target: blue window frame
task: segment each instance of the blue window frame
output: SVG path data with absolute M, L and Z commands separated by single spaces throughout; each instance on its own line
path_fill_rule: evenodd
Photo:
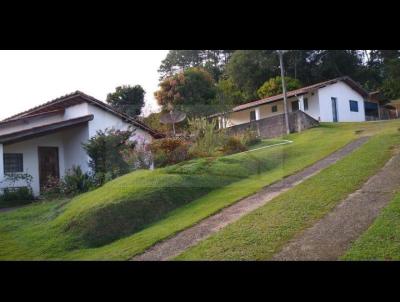
M 350 111 L 354 112 L 358 112 L 359 111 L 358 106 L 358 102 L 353 100 L 351 100 L 349 101 L 350 105 Z

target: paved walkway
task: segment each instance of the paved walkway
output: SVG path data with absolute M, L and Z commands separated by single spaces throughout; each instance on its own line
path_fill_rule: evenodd
M 132 260 L 139 261 L 157 261 L 170 259 L 178 255 L 188 248 L 192 246 L 231 223 L 252 211 L 264 205 L 275 197 L 288 190 L 321 171 L 323 169 L 333 164 L 360 146 L 368 140 L 368 137 L 362 137 L 350 143 L 341 149 L 333 153 L 327 157 L 317 162 L 311 166 L 299 172 L 271 185 L 266 187 L 257 193 L 242 200 L 201 221 L 197 224 L 177 234 L 170 238 L 160 242 L 147 250 L 142 254 L 134 257 Z
M 300 234 L 295 238 L 287 243 L 282 250 L 275 255 L 272 260 L 336 260 L 346 252 L 353 241 L 357 239 L 373 222 L 383 207 L 386 206 L 400 188 L 400 155 L 397 154 L 375 175 L 370 178 L 360 189 L 351 194 L 328 214 L 313 226 Z

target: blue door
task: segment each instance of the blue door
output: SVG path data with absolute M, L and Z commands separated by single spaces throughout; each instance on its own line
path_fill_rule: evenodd
M 337 104 L 337 99 L 333 97 L 331 98 L 332 106 L 333 122 L 338 122 Z

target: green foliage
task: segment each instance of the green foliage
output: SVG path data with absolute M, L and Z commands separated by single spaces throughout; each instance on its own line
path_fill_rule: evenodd
M 279 63 L 277 55 L 271 50 L 236 50 L 233 54 L 229 62 L 226 67 L 226 74 L 232 81 L 234 85 L 242 94 L 244 98 L 244 101 L 249 101 L 257 98 L 257 90 L 266 80 L 279 74 Z
M 249 128 L 247 129 L 239 135 L 239 138 L 242 144 L 247 147 L 253 146 L 257 144 L 261 143 L 261 139 L 258 135 L 257 132 Z
M 217 105 L 218 105 L 222 106 L 221 110 L 218 111 L 220 112 L 229 111 L 234 105 L 238 105 L 246 101 L 244 94 L 236 87 L 232 79 L 230 78 L 226 78 L 228 79 L 222 79 L 218 82 L 217 87 Z
M 176 138 L 166 138 L 162 139 L 154 140 L 149 147 L 151 151 L 153 156 L 154 164 L 157 167 L 162 167 L 180 162 L 186 160 L 190 159 L 189 150 L 189 142 L 182 139 Z
M 73 166 L 71 169 L 67 170 L 63 178 L 59 179 L 50 177 L 41 191 L 43 197 L 49 200 L 50 199 L 65 197 L 71 197 L 88 191 L 95 188 L 97 183 L 95 180 L 94 176 L 87 173 L 83 173 L 80 166 Z
M 217 81 L 221 75 L 224 69 L 225 64 L 229 61 L 230 56 L 233 51 L 231 50 L 170 50 L 165 58 L 162 62 L 158 71 L 161 75 L 161 80 L 171 76 L 177 72 L 187 69 L 191 67 L 202 67 L 206 69 L 213 77 Z
M 90 158 L 89 165 L 94 173 L 99 185 L 101 185 L 107 181 L 127 173 L 130 171 L 129 164 L 124 160 L 123 153 L 126 150 L 135 149 L 135 141 L 129 140 L 134 131 L 129 130 L 125 131 L 111 129 L 107 129 L 104 131 L 100 130 L 86 143 L 82 145 Z
M 151 128 L 155 130 L 160 133 L 164 133 L 164 134 L 168 132 L 170 127 L 169 125 L 161 123 L 160 120 L 161 115 L 165 113 L 163 112 L 158 112 L 156 113 L 152 113 L 148 115 L 149 116 L 143 118 L 143 122 Z M 176 127 L 180 124 L 177 124 Z
M 108 94 L 106 99 L 107 103 L 108 103 L 119 111 L 128 115 L 135 117 L 141 114 L 141 111 L 144 105 L 144 98 L 145 92 L 143 88 L 139 85 L 132 86 L 126 85 L 116 87 L 115 92 Z
M 194 67 L 195 68 L 190 68 L 181 73 L 172 76 L 159 83 L 160 89 L 154 93 L 159 105 L 162 106 L 163 110 L 169 111 L 173 108 L 186 112 L 189 117 L 198 116 L 202 116 L 214 112 L 212 105 L 216 92 L 215 84 L 213 78 L 205 69 Z
M 272 96 L 283 93 L 282 86 L 282 79 L 281 75 L 276 77 L 272 78 L 265 82 L 257 91 L 258 96 L 261 98 L 265 98 L 271 96 Z M 302 86 L 299 80 L 288 77 L 284 77 L 287 91 L 289 91 L 297 89 L 302 87 Z
M 31 184 L 33 180 L 33 178 L 30 174 L 26 173 L 10 173 L 4 175 L 4 179 L 1 183 L 4 188 L 2 194 L 0 194 L 0 208 L 18 206 L 28 204 L 34 200 Z
M 12 207 L 19 206 L 31 203 L 34 199 L 33 192 L 32 194 L 32 189 L 29 187 L 21 187 L 11 188 L 12 187 L 3 189 L 3 193 L 0 196 L 0 208 Z
M 230 136 L 226 139 L 225 139 L 223 144 L 221 150 L 223 153 L 223 154 L 228 155 L 240 152 L 246 151 L 248 149 L 247 148 L 242 142 L 239 137 L 235 136 Z
M 66 195 L 75 195 L 79 194 L 84 193 L 94 188 L 93 178 L 87 173 L 83 173 L 80 166 L 73 166 L 72 169 L 68 170 L 62 180 L 63 188 L 63 193 Z
M 214 120 L 209 121 L 203 117 L 199 118 L 188 119 L 189 129 L 194 141 L 190 149 L 190 153 L 195 157 L 207 157 L 220 155 L 219 148 L 221 147 L 226 136 L 225 132 L 222 130 L 217 131 L 217 121 L 213 119 Z

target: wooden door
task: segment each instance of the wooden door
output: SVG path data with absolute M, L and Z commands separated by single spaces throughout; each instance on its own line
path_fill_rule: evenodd
M 50 177 L 53 178 L 59 179 L 59 156 L 58 147 L 38 147 L 39 165 L 39 170 L 40 188 L 46 185 Z

